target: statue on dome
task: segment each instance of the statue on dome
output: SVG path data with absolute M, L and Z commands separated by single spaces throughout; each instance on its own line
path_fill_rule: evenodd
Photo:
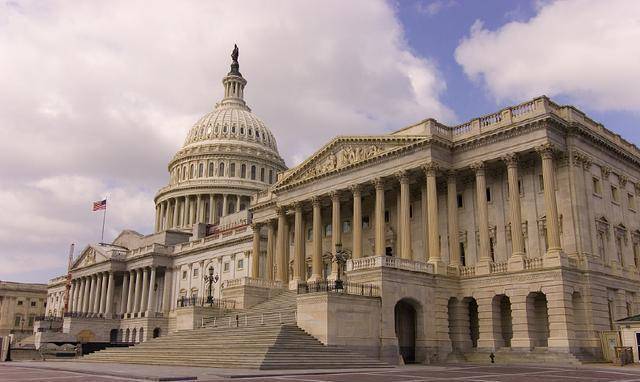
M 236 44 L 234 44 L 234 48 L 232 54 L 231 53 L 232 61 L 235 63 L 239 62 L 238 61 L 239 54 L 239 50 Z

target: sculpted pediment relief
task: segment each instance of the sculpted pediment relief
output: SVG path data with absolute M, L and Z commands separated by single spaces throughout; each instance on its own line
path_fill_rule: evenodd
M 90 266 L 96 263 L 102 262 L 108 260 L 107 256 L 92 246 L 87 246 L 81 253 L 79 257 L 73 261 L 72 269 L 84 268 L 85 267 Z
M 335 139 L 317 152 L 290 173 L 286 178 L 282 179 L 278 187 L 284 186 L 301 181 L 313 179 L 338 170 L 360 164 L 423 140 L 417 137 L 398 137 L 393 139 L 377 138 L 365 138 L 357 139 L 345 137 Z

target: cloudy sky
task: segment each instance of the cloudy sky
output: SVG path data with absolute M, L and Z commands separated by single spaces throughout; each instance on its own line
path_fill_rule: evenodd
M 152 229 L 154 192 L 167 182 L 167 162 L 182 143 L 189 127 L 222 97 L 221 77 L 228 71 L 229 55 L 234 42 L 239 45 L 241 70 L 248 82 L 245 95 L 254 112 L 264 120 L 277 137 L 280 151 L 289 166 L 295 165 L 334 135 L 386 133 L 430 116 L 451 125 L 542 94 L 576 106 L 633 142 L 640 144 L 640 1 L 520 1 L 516 0 L 294 1 L 38 1 L 0 0 L 0 280 L 43 282 L 64 272 L 70 242 L 77 243 L 76 254 L 87 243 L 100 240 L 101 214 L 90 211 L 92 201 L 109 196 L 105 239 L 110 240 L 124 227 L 147 233 Z

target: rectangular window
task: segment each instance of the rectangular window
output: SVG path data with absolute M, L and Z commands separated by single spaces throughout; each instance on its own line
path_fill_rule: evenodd
M 465 251 L 465 247 L 463 242 L 459 242 L 460 259 L 461 263 L 459 263 L 463 266 L 466 266 L 466 260 Z
M 36 301 L 31 301 L 30 306 L 32 307 L 36 307 Z
M 592 178 L 593 189 L 593 193 L 597 195 L 601 195 L 602 191 L 601 188 L 601 184 L 599 179 L 595 177 Z
M 409 209 L 409 215 L 411 216 L 409 216 L 411 220 L 413 217 L 413 204 L 410 204 Z
M 183 271 L 182 274 L 182 278 L 183 280 L 187 278 L 187 271 Z
M 613 202 L 618 203 L 619 203 L 619 194 L 618 189 L 617 187 L 612 185 L 611 188 L 611 197 Z
M 492 200 L 491 189 L 492 188 L 488 187 L 486 189 L 486 200 L 487 202 L 491 202 Z
M 638 268 L 640 264 L 640 244 L 638 243 L 633 243 L 633 247 L 634 261 L 635 267 Z
M 21 300 L 20 299 L 17 303 L 18 306 L 22 306 L 23 305 L 23 301 Z
M 193 269 L 193 278 L 197 278 L 199 273 L 199 269 L 198 268 L 194 268 L 196 269 Z
M 351 221 L 349 220 L 344 220 L 342 226 L 342 230 L 344 233 L 348 233 L 351 232 Z
M 370 226 L 370 221 L 369 216 L 363 216 L 362 219 L 362 228 L 364 229 L 368 229 Z
M 385 210 L 384 215 L 384 219 L 385 223 L 388 223 L 390 220 L 390 215 L 388 210 Z
M 223 265 L 223 270 L 224 272 L 228 272 L 230 268 L 230 264 L 229 262 L 225 262 Z
M 326 237 L 330 237 L 332 234 L 332 226 L 331 224 L 327 224 L 326 226 L 325 224 L 324 235 Z
M 539 191 L 544 191 L 544 179 L 542 174 L 539 174 L 538 178 L 539 184 Z
M 269 170 L 269 184 L 273 184 L 273 170 Z
M 235 167 L 235 163 L 230 163 L 229 168 L 229 175 L 230 177 L 234 177 L 236 176 Z
M 35 316 L 29 316 L 28 321 L 28 325 L 29 327 L 33 327 L 34 322 L 35 318 Z
M 16 314 L 14 322 L 14 327 L 20 327 L 20 326 L 22 322 L 22 316 Z
M 457 196 L 457 207 L 459 208 L 463 208 L 464 206 L 463 195 L 460 193 L 458 193 Z
M 307 231 L 307 241 L 311 241 L 313 237 L 313 230 L 312 228 L 308 228 Z
M 633 194 L 628 194 L 628 208 L 635 211 L 636 209 L 636 205 L 635 198 Z
M 495 254 L 494 241 L 493 237 L 490 237 L 489 240 L 489 246 L 490 256 L 492 261 L 495 261 Z
M 260 170 L 260 181 L 263 182 L 265 181 L 265 170 L 266 169 L 262 168 Z
M 519 179 L 518 182 L 518 191 L 520 196 L 524 196 L 524 189 L 522 184 L 522 180 Z
M 237 262 L 237 269 L 243 269 L 243 259 L 239 259 Z

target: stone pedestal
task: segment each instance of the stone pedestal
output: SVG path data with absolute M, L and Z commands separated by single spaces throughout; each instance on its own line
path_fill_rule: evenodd
M 512 254 L 509 259 L 507 267 L 508 271 L 517 271 L 524 270 L 524 260 L 525 258 L 523 254 Z
M 560 250 L 550 250 L 544 255 L 543 260 L 543 265 L 545 268 L 554 267 L 564 266 L 568 266 L 568 259 L 566 254 Z
M 481 258 L 476 265 L 475 270 L 476 275 L 483 275 L 490 274 L 491 269 L 491 261 L 487 259 L 483 260 Z

